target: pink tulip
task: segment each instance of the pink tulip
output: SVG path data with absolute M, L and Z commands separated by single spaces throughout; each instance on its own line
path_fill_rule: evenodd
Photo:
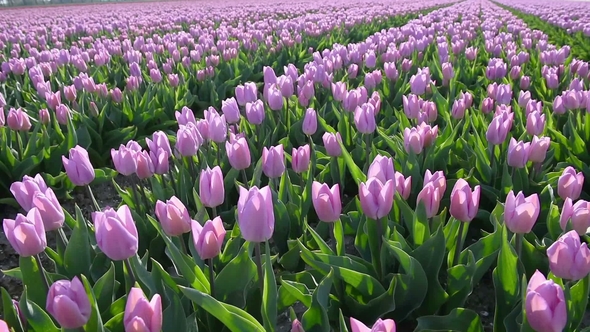
M 415 128 L 419 129 L 418 130 L 422 139 L 424 146 L 424 147 L 428 147 L 432 145 L 436 140 L 438 135 L 438 127 L 437 125 L 433 127 L 430 126 L 423 122 Z
M 527 133 L 532 136 L 533 135 L 541 135 L 543 132 L 545 128 L 545 114 L 543 114 L 537 111 L 533 111 L 527 115 L 526 128 Z
M 420 111 L 420 99 L 417 95 L 411 94 L 408 96 L 402 96 L 402 99 L 404 112 L 409 119 L 414 119 L 418 118 Z
M 424 146 L 423 138 L 418 129 L 414 128 L 404 128 L 404 143 L 405 151 L 408 153 L 420 154 L 423 150 Z
M 565 232 L 568 221 L 571 221 L 572 228 L 575 230 L 581 235 L 587 234 L 590 227 L 590 202 L 583 200 L 578 200 L 574 205 L 570 198 L 566 198 L 561 212 L 560 219 L 560 226 Z
M 405 200 L 407 200 L 411 192 L 411 176 L 406 177 L 405 179 L 403 174 L 399 172 L 395 172 L 395 180 L 396 192 Z
M 50 114 L 48 110 L 44 108 L 39 110 L 39 122 L 45 125 L 47 125 L 49 124 L 51 119 Z
M 247 121 L 255 125 L 260 125 L 264 121 L 265 117 L 264 105 L 262 101 L 258 99 L 257 101 L 251 102 L 246 103 L 245 110 Z
M 417 74 L 412 76 L 410 79 L 410 84 L 412 93 L 417 95 L 421 95 L 425 93 L 427 86 L 429 86 L 431 80 L 430 75 L 428 68 L 419 68 Z
M 285 170 L 285 166 L 284 149 L 282 144 L 269 148 L 263 147 L 262 157 L 263 171 L 266 176 L 270 178 L 277 178 L 281 177 Z
M 17 109 L 11 108 L 6 119 L 6 123 L 8 127 L 12 130 L 17 131 L 27 131 L 32 127 L 29 116 L 20 108 Z
M 222 101 L 222 105 L 221 109 L 222 111 L 225 116 L 226 121 L 230 124 L 236 123 L 239 122 L 240 118 L 240 111 L 237 103 L 235 98 L 232 97 Z
M 271 189 L 267 186 L 259 189 L 255 186 L 248 190 L 240 186 L 239 189 L 239 198 L 237 206 L 239 228 L 244 239 L 251 242 L 263 242 L 268 240 L 273 236 L 275 221 Z
M 283 97 L 280 89 L 278 85 L 274 84 L 271 84 L 268 89 L 267 96 L 267 102 L 269 106 L 270 109 L 274 111 L 278 111 L 282 109 L 283 107 Z
M 563 290 L 561 287 L 552 280 L 547 280 L 543 274 L 537 270 L 530 279 L 527 288 L 525 304 L 525 308 L 527 320 L 532 328 L 538 332 L 562 332 L 567 323 L 567 306 Z
M 298 319 L 296 319 L 292 322 L 292 326 L 290 332 L 305 332 L 301 323 Z M 4 332 L 2 331 L 0 331 L 0 332 Z
M 569 198 L 575 200 L 579 198 L 583 187 L 584 181 L 584 176 L 582 172 L 575 173 L 577 172 L 573 167 L 569 166 L 564 169 L 564 170 L 558 180 L 558 184 L 557 189 L 558 195 L 563 199 Z
M 490 113 L 493 109 L 494 105 L 494 100 L 488 97 L 487 97 L 482 100 L 482 102 L 481 107 L 480 107 L 483 113 L 486 114 Z
M 549 266 L 553 274 L 557 277 L 571 281 L 575 281 L 584 278 L 590 273 L 590 250 L 586 243 L 580 243 L 580 238 L 577 232 L 573 230 L 563 235 L 547 249 L 547 255 L 549 259 Z
M 303 121 L 302 126 L 302 130 L 304 134 L 309 135 L 314 135 L 317 130 L 318 121 L 317 120 L 317 114 L 315 110 L 309 107 L 306 111 Z
M 196 123 L 196 122 L 194 114 L 192 110 L 185 106 L 184 106 L 181 111 L 181 112 L 176 111 L 175 114 L 176 119 L 179 125 L 185 125 L 185 126 L 189 123 L 197 124 Z
M 436 188 L 440 189 L 440 194 L 443 195 L 446 191 L 446 178 L 443 172 L 444 171 L 437 171 L 433 173 L 432 173 L 427 169 L 424 176 L 424 187 L 428 183 L 432 182 L 435 187 Z
M 104 254 L 112 260 L 117 261 L 123 260 L 137 254 L 138 246 L 138 233 L 129 208 L 127 205 L 123 205 L 116 211 L 110 207 L 101 212 L 96 212 L 92 213 L 92 218 L 94 223 L 97 245 Z
M 354 119 L 355 125 L 358 131 L 359 132 L 365 134 L 370 134 L 374 132 L 376 128 L 375 110 L 372 104 L 368 103 L 356 107 L 354 114 Z
M 226 145 L 226 152 L 230 163 L 233 168 L 239 170 L 245 169 L 249 167 L 251 163 L 251 157 L 249 147 L 245 137 L 241 137 L 230 143 L 229 141 L 225 143 Z
M 340 102 L 344 101 L 347 96 L 347 87 L 345 82 L 336 82 L 331 85 L 332 94 L 335 101 L 340 101 Z
M 505 224 L 511 232 L 518 234 L 525 234 L 531 232 L 532 229 L 540 213 L 540 202 L 537 194 L 533 194 L 527 197 L 526 198 L 522 192 L 520 192 L 515 196 L 513 191 L 510 191 L 506 199 L 504 215 Z
M 371 329 L 365 325 L 361 322 L 351 317 L 350 320 L 351 328 L 351 332 L 396 332 L 396 325 L 393 319 L 389 319 L 384 320 L 378 319 L 372 327 Z
M 0 332 L 10 332 L 10 330 L 7 324 L 4 320 L 0 320 Z M 25 320 L 21 318 L 21 321 L 23 321 Z
M 171 236 L 178 236 L 190 231 L 190 224 L 191 220 L 187 209 L 181 201 L 176 196 L 172 196 L 172 198 L 164 203 L 159 200 L 156 203 L 155 210 L 155 214 L 160 222 L 165 233 Z
M 111 149 L 111 156 L 116 170 L 121 174 L 127 176 L 131 175 L 135 173 L 137 169 L 137 160 L 136 155 L 138 152 L 128 147 L 121 144 L 119 150 Z
M 456 219 L 463 222 L 470 222 L 476 216 L 479 207 L 480 193 L 480 187 L 478 184 L 472 192 L 468 183 L 463 179 L 459 179 L 456 183 L 451 193 L 450 214 Z
M 361 183 L 359 189 L 359 198 L 363 212 L 370 218 L 376 220 L 380 219 L 388 215 L 392 208 L 395 189 L 394 181 L 388 179 L 384 184 L 377 178 L 373 177 L 368 179 L 366 183 Z
M 526 106 L 531 99 L 531 93 L 528 91 L 521 91 L 519 92 L 518 101 L 518 105 L 522 108 L 526 107 Z
M 15 182 L 10 186 L 10 190 L 16 200 L 22 208 L 24 210 L 27 212 L 34 207 L 33 202 L 36 192 L 44 192 L 48 190 L 48 188 L 43 178 L 39 173 L 33 178 L 26 175 L 23 178 L 22 182 Z
M 68 280 L 59 280 L 53 283 L 50 288 L 47 296 L 46 309 L 64 329 L 77 329 L 85 325 L 91 317 L 91 305 L 84 286 L 76 275 L 71 282 Z
M 19 213 L 15 219 L 3 219 L 3 230 L 9 242 L 17 253 L 23 257 L 27 257 L 34 256 L 44 251 L 47 245 L 47 243 L 44 224 L 40 212 L 36 207 L 29 210 L 26 216 Z
M 62 160 L 67 176 L 75 186 L 84 186 L 89 184 L 95 179 L 95 170 L 90 162 L 88 153 L 85 149 L 78 145 L 69 151 L 69 159 L 62 155 Z
M 367 178 L 371 178 L 374 177 L 379 179 L 383 184 L 389 180 L 393 180 L 395 183 L 395 178 L 394 163 L 392 157 L 386 157 L 381 155 L 377 155 L 374 159 L 369 168 L 367 172 Z
M 440 188 L 435 186 L 435 183 L 431 182 L 427 182 L 424 186 L 418 195 L 416 205 L 418 205 L 421 201 L 424 205 L 427 217 L 430 218 L 434 217 L 438 212 L 440 204 L 440 201 L 442 197 Z
M 529 153 L 530 143 L 525 143 L 521 141 L 517 142 L 514 138 L 511 138 L 509 145 L 508 150 L 507 164 L 512 167 L 517 168 L 524 168 L 529 158 Z
M 201 201 L 204 206 L 213 208 L 221 205 L 224 201 L 225 194 L 224 183 L 223 175 L 220 167 L 216 166 L 211 170 L 207 165 L 207 168 L 202 170 L 199 181 L 199 192 Z
M 292 159 L 291 164 L 292 162 L 292 169 L 297 173 L 301 173 L 306 171 L 309 169 L 310 159 L 310 145 L 304 145 L 297 149 L 293 148 L 291 157 Z
M 553 113 L 558 114 L 565 114 L 566 110 L 567 111 L 564 104 L 561 96 L 556 96 L 553 103 Z
M 45 231 L 52 231 L 62 227 L 65 220 L 65 216 L 62 208 L 56 196 L 51 188 L 47 188 L 44 192 L 38 190 L 33 197 L 33 207 L 38 209 L 42 219 L 44 225 Z
M 162 306 L 160 294 L 155 294 L 149 302 L 145 296 L 141 288 L 136 287 L 132 287 L 127 298 L 124 314 L 123 322 L 125 327 L 125 332 L 157 332 L 161 331 L 163 322 L 162 313 Z
M 342 207 L 339 189 L 339 184 L 336 184 L 330 189 L 327 184 L 321 184 L 315 180 L 312 185 L 312 202 L 317 215 L 320 220 L 326 222 L 336 222 L 340 217 Z
M 226 233 L 221 219 L 219 216 L 211 220 L 206 221 L 203 227 L 196 221 L 192 219 L 191 225 L 193 236 L 194 246 L 201 259 L 205 260 L 213 258 L 220 254 L 223 243 Z
M 342 150 L 340 144 L 342 142 L 341 138 L 340 133 L 336 133 L 336 134 L 326 132 L 322 137 L 325 149 L 327 154 L 332 157 L 338 157 L 342 154 Z
M 55 107 L 56 117 L 58 121 L 58 123 L 63 125 L 67 125 L 69 119 L 71 119 L 71 112 L 69 108 L 64 104 L 59 104 L 59 105 Z
M 529 148 L 528 161 L 535 163 L 541 163 L 545 160 L 547 151 L 550 145 L 550 137 L 543 137 L 539 138 L 536 136 L 534 136 L 532 141 L 530 144 Z
M 254 82 L 247 82 L 243 84 L 245 85 L 240 85 L 235 88 L 235 93 L 237 101 L 240 106 L 243 106 L 249 103 L 256 101 L 258 98 L 258 93 L 256 85 Z

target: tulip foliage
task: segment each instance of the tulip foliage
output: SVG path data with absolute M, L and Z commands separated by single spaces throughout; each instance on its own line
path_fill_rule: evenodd
M 193 22 L 171 4 L 162 5 L 162 13 L 177 10 L 180 16 L 151 29 L 139 22 L 129 27 L 83 25 L 32 31 L 26 36 L 0 34 L 0 56 L 7 57 L 0 70 L 0 171 L 11 202 L 22 210 L 2 223 L 5 235 L 19 257 L 19 266 L 3 273 L 23 281 L 24 291 L 17 302 L 3 289 L 3 317 L 0 330 L 29 331 L 281 331 L 280 315 L 288 314 L 290 331 L 485 331 L 480 314 L 468 301 L 472 294 L 493 286 L 493 331 L 575 331 L 581 329 L 590 291 L 589 200 L 585 177 L 589 174 L 590 106 L 588 63 L 573 56 L 579 52 L 573 45 L 554 46 L 542 30 L 533 30 L 526 22 L 545 23 L 526 15 L 527 22 L 493 2 L 470 0 L 458 3 L 425 2 L 388 11 L 392 4 L 368 4 L 357 17 L 353 5 L 319 6 L 313 11 L 271 13 L 267 8 L 235 14 Z M 102 206 L 95 185 L 110 180 L 121 202 L 116 206 Z M 88 196 L 93 205 L 68 211 L 62 204 L 72 190 Z M 244 24 L 243 13 L 261 20 L 258 24 Z

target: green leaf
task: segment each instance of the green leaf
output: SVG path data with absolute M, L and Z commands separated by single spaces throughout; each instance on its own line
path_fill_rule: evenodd
M 97 303 L 99 310 L 101 313 L 108 309 L 108 307 L 112 304 L 115 290 L 115 266 L 111 261 L 109 270 L 100 278 L 97 281 L 93 287 L 93 291 L 97 298 Z
M 263 287 L 264 287 L 262 303 L 262 310 L 263 320 L 266 331 L 275 331 L 277 316 L 277 286 L 270 256 L 271 256 L 270 247 L 267 240 L 266 243 L 266 250 L 264 266 L 264 272 Z
M 566 298 L 568 306 L 568 316 L 569 328 L 566 329 L 569 331 L 573 331 L 577 329 L 581 323 L 585 315 L 588 302 L 589 293 L 590 287 L 590 275 L 588 275 L 580 280 L 569 289 L 570 290 L 566 289 Z
M 120 312 L 113 317 L 105 323 L 105 328 L 109 330 L 111 332 L 125 332 L 124 321 L 124 312 Z
M 312 298 L 312 303 L 308 310 L 303 314 L 301 322 L 303 327 L 306 332 L 329 332 L 331 331 L 328 314 L 328 306 L 330 291 L 332 287 L 334 274 L 333 270 L 330 271 L 319 284 L 313 293 Z
M 178 294 L 172 290 L 169 286 L 165 286 L 165 290 L 166 296 L 170 302 L 170 304 L 163 312 L 163 323 L 162 327 L 164 332 L 174 332 L 187 331 L 187 323 L 184 309 L 182 303 Z
M 246 306 L 246 297 L 249 289 L 256 276 L 256 265 L 250 257 L 250 242 L 245 242 L 239 252 L 217 275 L 215 279 L 216 292 L 215 297 L 226 303 L 241 307 Z M 236 278 L 239 274 L 240 278 Z
M 46 306 L 47 294 L 49 290 L 41 273 L 43 273 L 43 267 L 38 265 L 36 259 L 31 256 L 27 257 L 19 256 L 19 265 L 22 275 L 23 284 L 27 286 L 28 292 L 28 296 L 32 302 L 43 308 Z
M 455 308 L 447 316 L 425 316 L 417 319 L 418 325 L 415 331 L 417 332 L 434 331 L 445 331 L 468 332 L 483 332 L 484 330 L 478 314 L 472 310 L 460 308 Z
M 2 295 L 3 316 L 2 317 L 4 321 L 8 324 L 8 326 L 14 329 L 18 332 L 23 332 L 22 324 L 21 320 L 10 295 L 6 289 L 2 287 L 1 289 Z
M 86 277 L 82 274 L 81 279 L 83 283 L 88 297 L 90 302 L 91 308 L 91 315 L 88 322 L 86 323 L 85 328 L 88 331 L 105 332 L 104 327 L 97 303 L 91 286 L 89 282 Z
M 251 331 L 264 331 L 264 328 L 256 319 L 246 312 L 234 306 L 220 302 L 209 295 L 198 290 L 179 286 L 179 288 L 184 295 L 201 308 L 205 310 L 224 324 L 229 330 L 234 332 Z
M 518 256 L 508 241 L 507 236 L 507 229 L 502 226 L 502 244 L 498 258 L 497 266 L 493 272 L 493 280 L 496 296 L 496 302 L 494 320 L 494 325 L 498 331 L 507 331 L 503 322 L 517 304 L 520 298 L 520 278 L 521 274 L 518 263 Z
M 86 220 L 85 220 L 79 207 L 76 204 L 75 208 L 76 214 L 76 225 L 73 230 L 64 254 L 64 264 L 69 277 L 83 274 L 87 275 L 90 270 L 91 262 L 91 256 L 90 258 L 91 248 L 88 239 L 88 232 Z
M 58 332 L 59 330 L 55 325 L 52 320 L 49 316 L 42 308 L 42 307 L 33 302 L 28 299 L 27 287 L 26 285 L 23 293 L 19 302 L 19 307 L 24 316 L 27 318 L 27 324 L 33 331 L 54 332 Z M 42 305 L 45 307 L 46 303 Z

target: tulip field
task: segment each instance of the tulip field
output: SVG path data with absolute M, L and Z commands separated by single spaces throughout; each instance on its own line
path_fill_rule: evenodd
M 590 325 L 590 173 L 590 5 L 542 0 L 466 0 L 283 2 L 238 0 L 76 5 L 1 10 L 0 31 L 0 215 L 3 231 L 0 240 L 0 258 L 15 254 L 19 264 L 2 264 L 1 283 L 22 283 L 22 289 L 1 288 L 0 331 L 169 332 L 333 332 L 457 331 L 462 332 L 590 332 Z

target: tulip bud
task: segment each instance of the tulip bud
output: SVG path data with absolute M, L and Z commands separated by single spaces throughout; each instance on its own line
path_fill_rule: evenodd
M 517 168 L 524 168 L 529 158 L 529 154 L 530 144 L 529 142 L 525 143 L 521 141 L 517 142 L 514 138 L 511 138 L 509 145 L 508 150 L 507 164 L 512 167 Z
M 552 280 L 548 280 L 537 269 L 529 281 L 526 292 L 525 308 L 527 321 L 535 331 L 544 332 L 559 332 L 563 331 L 567 323 L 567 305 L 564 294 L 563 289 Z
M 543 133 L 545 126 L 545 114 L 543 114 L 535 110 L 527 115 L 526 130 L 529 135 L 540 135 Z
M 237 103 L 235 98 L 232 97 L 222 101 L 222 105 L 221 109 L 224 115 L 226 120 L 229 124 L 233 124 L 239 122 L 240 118 L 240 111 Z
M 201 200 L 204 206 L 213 208 L 218 206 L 222 204 L 225 197 L 225 193 L 223 175 L 220 167 L 216 165 L 213 169 L 207 168 L 202 170 L 199 181 L 199 192 Z
M 514 115 L 513 113 L 508 113 L 504 112 L 500 115 L 494 116 L 488 127 L 486 134 L 486 138 L 489 144 L 497 145 L 501 145 L 506 139 L 508 133 L 511 129 Z
M 79 186 L 84 186 L 89 184 L 95 179 L 95 170 L 90 162 L 88 153 L 85 149 L 78 145 L 69 151 L 69 159 L 62 155 L 62 160 L 67 176 L 74 185 Z
M 521 190 L 515 197 L 513 191 L 510 191 L 507 196 L 505 204 L 504 216 L 505 224 L 511 232 L 518 234 L 525 234 L 531 232 L 532 229 L 540 213 L 540 202 L 537 194 L 533 194 L 527 197 L 525 197 Z
M 399 172 L 395 172 L 395 180 L 396 192 L 405 200 L 407 200 L 411 192 L 411 176 L 406 177 L 405 179 L 403 174 Z
M 396 325 L 393 319 L 389 319 L 383 320 L 379 318 L 371 328 L 368 327 L 361 322 L 351 317 L 350 320 L 351 328 L 351 332 L 369 332 L 373 331 L 378 332 L 396 332 Z
M 191 220 L 187 209 L 181 201 L 177 197 L 173 196 L 170 200 L 166 201 L 165 203 L 159 200 L 156 203 L 155 210 L 155 214 L 160 222 L 165 233 L 171 236 L 179 236 L 190 231 L 191 224 Z
M 564 105 L 563 100 L 561 96 L 556 96 L 553 103 L 552 108 L 553 106 L 553 113 L 558 114 L 565 114 L 565 113 L 567 110 Z
M 246 116 L 247 120 L 252 124 L 257 125 L 261 125 L 265 118 L 265 113 L 264 106 L 262 101 L 258 99 L 257 101 L 251 102 L 246 103 L 245 110 L 246 108 Z
M 47 188 L 44 192 L 38 191 L 35 194 L 33 198 L 33 207 L 36 207 L 38 209 L 44 225 L 45 231 L 52 231 L 62 227 L 65 220 L 65 216 L 61 206 L 56 196 L 51 188 Z
M 136 157 L 137 151 L 136 151 L 121 144 L 119 150 L 111 149 L 111 156 L 116 170 L 121 174 L 127 176 L 131 175 L 135 173 L 137 169 L 137 159 Z
M 487 114 L 491 112 L 494 108 L 494 103 L 493 99 L 487 97 L 482 100 L 481 109 L 484 114 Z
M 428 69 L 419 68 L 417 74 L 412 76 L 410 79 L 410 85 L 412 94 L 418 95 L 422 95 L 426 93 L 426 89 L 430 84 L 431 79 L 430 78 L 430 74 Z
M 292 322 L 292 326 L 290 332 L 305 332 L 301 323 L 299 320 L 296 319 Z
M 125 327 L 125 331 L 140 332 L 157 332 L 161 331 L 163 322 L 161 298 L 159 294 L 155 294 L 149 303 L 141 288 L 136 287 L 132 287 L 128 295 L 124 313 L 123 322 Z
M 50 114 L 48 110 L 44 108 L 39 110 L 39 122 L 40 122 L 45 125 L 48 125 L 50 122 Z
M 26 216 L 19 213 L 15 219 L 3 219 L 3 230 L 9 242 L 17 253 L 23 257 L 27 257 L 34 256 L 44 251 L 47 245 L 44 224 L 40 212 L 37 208 L 31 208 Z
M 378 220 L 388 215 L 392 208 L 395 189 L 394 181 L 388 179 L 384 184 L 377 178 L 369 178 L 366 183 L 361 183 L 359 189 L 359 198 L 363 212 L 371 219 Z
M 584 181 L 584 176 L 582 172 L 576 173 L 576 171 L 573 167 L 569 166 L 564 169 L 564 170 L 558 181 L 557 191 L 559 196 L 563 199 L 569 198 L 575 200 L 579 198 L 583 187 Z
M 312 202 L 317 215 L 320 220 L 326 222 L 336 222 L 340 217 L 342 207 L 339 188 L 339 184 L 336 184 L 330 189 L 327 184 L 321 184 L 315 180 L 312 185 Z
M 46 309 L 64 329 L 76 329 L 85 325 L 90 318 L 92 310 L 90 302 L 84 286 L 76 275 L 71 282 L 67 280 L 59 280 L 53 283 L 50 288 L 47 296 Z
M 185 126 L 190 122 L 194 124 L 196 124 L 196 122 L 194 114 L 191 109 L 187 108 L 189 107 L 184 106 L 181 111 L 181 112 L 176 111 L 175 113 L 175 117 L 179 125 L 185 125 Z
M 563 279 L 574 281 L 584 278 L 590 273 L 590 250 L 587 244 L 581 243 L 578 233 L 572 230 L 563 235 L 547 249 L 547 255 L 549 259 L 549 265 L 552 273 L 556 276 Z
M 202 226 L 196 221 L 192 219 L 191 225 L 193 236 L 194 246 L 201 259 L 205 260 L 213 258 L 220 254 L 223 243 L 226 233 L 221 219 L 219 216 L 205 222 L 204 226 Z
M 560 225 L 562 230 L 566 230 L 567 223 L 570 221 L 574 230 L 578 232 L 578 234 L 583 235 L 587 233 L 590 226 L 590 202 L 583 200 L 578 200 L 574 205 L 570 198 L 566 198 L 561 212 L 560 219 Z
M 255 242 L 262 242 L 266 241 L 272 237 L 274 230 L 275 219 L 274 214 L 271 189 L 267 186 L 259 189 L 255 186 L 248 190 L 240 186 L 239 189 L 239 198 L 237 206 L 238 218 L 238 223 L 242 236 L 246 241 Z
M 456 219 L 463 222 L 470 222 L 476 216 L 479 207 L 480 193 L 480 187 L 478 184 L 472 192 L 468 183 L 463 179 L 459 179 L 456 183 L 451 194 L 450 214 Z
M 273 84 L 271 84 L 269 88 L 268 86 L 267 98 L 267 102 L 269 106 L 270 109 L 274 111 L 278 111 L 282 109 L 283 107 L 283 97 L 281 91 L 278 86 L 279 85 Z
M 7 126 L 12 130 L 17 131 L 27 131 L 32 127 L 29 116 L 20 108 L 18 109 L 11 108 L 6 119 Z
M 245 169 L 249 167 L 251 163 L 251 157 L 249 147 L 245 137 L 241 137 L 230 143 L 228 140 L 226 143 L 226 150 L 227 156 L 231 165 L 235 169 L 240 170 Z
M 326 132 L 322 137 L 324 145 L 325 148 L 328 155 L 332 157 L 338 157 L 342 154 L 342 150 L 340 145 L 341 139 L 340 133 L 336 133 L 336 134 Z
M 96 212 L 92 213 L 92 217 L 95 228 L 95 233 L 97 244 L 101 251 L 110 259 L 116 261 L 124 260 L 137 254 L 138 246 L 138 233 L 129 208 L 127 205 L 123 205 L 116 211 L 111 208 L 107 208 L 102 212 Z
M 407 153 L 411 152 L 415 154 L 420 154 L 424 148 L 424 144 L 423 139 L 418 129 L 414 128 L 404 128 L 404 146 Z
M 307 135 L 313 135 L 317 130 L 317 114 L 315 110 L 309 107 L 306 111 L 304 119 L 302 125 L 302 131 Z
M 424 205 L 427 217 L 430 218 L 434 217 L 438 212 L 440 204 L 440 201 L 442 197 L 440 188 L 436 187 L 434 182 L 427 182 L 424 186 L 420 192 L 417 197 L 417 206 L 421 201 Z
M 310 145 L 305 145 L 297 149 L 293 148 L 292 153 L 292 169 L 297 173 L 301 173 L 306 171 L 309 169 L 310 159 Z
M 550 145 L 550 137 L 543 137 L 539 138 L 536 136 L 534 136 L 532 142 L 530 143 L 528 157 L 528 161 L 535 163 L 541 163 L 545 160 L 547 151 Z
M 48 190 L 48 187 L 43 179 L 39 173 L 33 178 L 26 175 L 23 177 L 23 181 L 21 182 L 16 181 L 10 186 L 10 190 L 16 200 L 22 208 L 24 210 L 27 212 L 33 207 L 33 203 L 34 197 L 37 192 L 44 192 Z
M 185 126 L 180 124 L 177 136 L 176 149 L 181 156 L 188 157 L 197 155 L 199 148 L 203 144 L 203 139 L 196 126 L 196 125 L 190 122 Z
M 378 179 L 383 183 L 387 182 L 389 180 L 395 180 L 395 175 L 393 159 L 389 157 L 385 157 L 381 155 L 377 155 L 369 167 L 367 174 L 367 178 L 372 178 L 374 177 Z
M 270 178 L 276 178 L 281 177 L 285 170 L 284 152 L 283 145 L 279 143 L 279 145 L 272 147 L 268 149 L 264 146 L 262 155 L 263 171 L 266 176 Z
M 364 134 L 370 134 L 374 132 L 376 128 L 375 110 L 372 104 L 366 103 L 361 106 L 357 106 L 354 115 L 354 121 L 358 131 Z

